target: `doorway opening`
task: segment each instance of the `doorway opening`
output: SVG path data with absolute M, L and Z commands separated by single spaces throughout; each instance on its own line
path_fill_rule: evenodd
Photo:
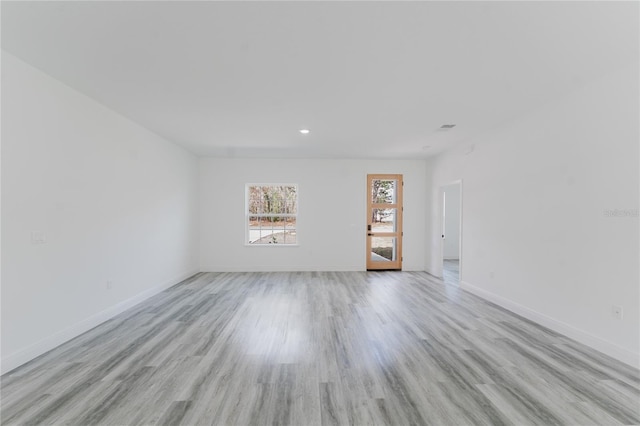
M 442 202 L 442 263 L 443 279 L 446 284 L 451 284 L 458 285 L 460 281 L 460 277 L 462 256 L 462 181 L 458 180 L 446 185 L 441 188 Z

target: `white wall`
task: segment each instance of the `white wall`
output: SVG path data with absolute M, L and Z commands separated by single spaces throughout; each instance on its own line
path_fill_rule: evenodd
M 7 371 L 105 320 L 137 302 L 198 271 L 197 246 L 197 159 L 186 151 L 146 130 L 8 54 L 2 52 L 2 372 Z M 47 240 L 44 244 L 32 244 L 32 231 L 42 232 Z M 107 281 L 112 281 L 112 288 L 107 289 Z
M 462 275 L 465 288 L 633 365 L 640 365 L 639 221 L 637 214 L 639 203 L 639 108 L 638 63 L 586 85 L 580 90 L 508 124 L 474 141 L 475 150 L 469 153 L 470 145 L 431 161 L 429 165 L 430 199 L 437 204 L 440 187 L 457 179 L 463 179 L 464 202 L 462 253 L 464 262 Z M 433 216 L 428 230 L 430 251 L 427 270 L 440 276 L 439 227 L 438 206 L 429 209 Z M 611 313 L 612 305 L 623 305 L 625 318 L 618 320 Z M 632 216 L 608 217 L 606 210 L 626 211 Z
M 460 183 L 445 186 L 443 191 L 445 196 L 445 214 L 444 235 L 445 235 L 443 251 L 443 258 L 456 260 L 459 259 L 460 216 Z
M 376 161 L 372 160 L 295 160 L 224 159 L 204 158 L 200 160 L 201 239 L 200 268 L 205 271 L 336 270 L 366 270 L 366 174 L 371 173 L 398 173 L 404 175 L 404 221 L 403 270 L 424 270 L 426 256 L 424 239 L 426 208 L 425 200 L 426 186 L 425 162 L 417 160 Z M 245 246 L 245 183 L 295 183 L 299 185 L 298 246 Z

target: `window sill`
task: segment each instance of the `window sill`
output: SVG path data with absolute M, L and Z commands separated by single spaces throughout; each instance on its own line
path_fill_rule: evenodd
M 244 245 L 247 247 L 298 247 L 301 245 L 297 244 L 253 244 L 245 243 Z

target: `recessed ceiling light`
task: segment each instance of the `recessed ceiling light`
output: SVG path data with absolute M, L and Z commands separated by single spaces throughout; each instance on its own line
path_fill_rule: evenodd
M 309 134 L 310 132 L 310 130 L 308 129 L 302 129 L 298 131 L 302 134 Z

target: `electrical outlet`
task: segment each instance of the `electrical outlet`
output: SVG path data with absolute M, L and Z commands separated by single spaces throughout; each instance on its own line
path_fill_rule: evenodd
M 621 320 L 623 319 L 623 307 L 618 305 L 613 305 L 611 310 L 612 314 L 616 319 Z
M 44 232 L 40 231 L 32 231 L 31 234 L 31 243 L 34 244 L 45 244 L 46 242 L 46 235 Z
M 112 281 L 111 282 L 110 280 L 106 282 L 106 287 L 107 289 L 111 289 L 113 284 Z

